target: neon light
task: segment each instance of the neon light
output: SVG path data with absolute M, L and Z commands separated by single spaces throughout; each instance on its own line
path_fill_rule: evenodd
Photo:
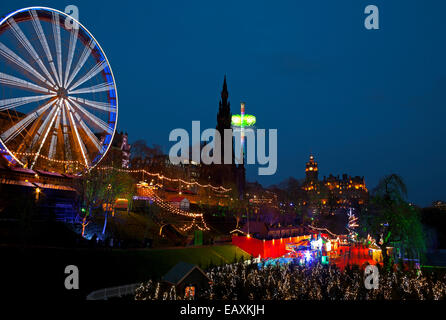
M 241 114 L 239 115 L 233 115 L 231 119 L 232 126 L 235 128 L 239 128 L 240 129 L 241 137 L 241 149 L 240 158 L 243 163 L 244 155 L 244 133 L 245 127 L 250 127 L 254 125 L 256 121 L 256 117 L 252 115 L 245 115 L 245 103 L 241 101 Z
M 231 122 L 232 126 L 237 127 L 241 127 L 242 125 L 245 127 L 253 126 L 256 122 L 256 117 L 253 115 L 244 115 L 243 120 L 243 124 L 241 115 L 233 115 L 231 119 Z

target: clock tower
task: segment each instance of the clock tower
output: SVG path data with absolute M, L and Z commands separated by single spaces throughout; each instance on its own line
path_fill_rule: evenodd
M 314 156 L 312 155 L 311 154 L 309 160 L 306 164 L 306 170 L 305 168 L 306 176 L 306 182 L 310 182 L 311 181 L 315 182 L 318 181 L 318 165 L 316 161 L 314 160 Z

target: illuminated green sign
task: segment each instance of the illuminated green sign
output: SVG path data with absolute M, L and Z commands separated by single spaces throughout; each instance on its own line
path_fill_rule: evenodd
M 244 115 L 243 120 L 243 124 L 241 115 L 233 115 L 231 121 L 233 126 L 242 127 L 242 126 L 245 127 L 253 126 L 256 122 L 256 117 L 253 115 Z

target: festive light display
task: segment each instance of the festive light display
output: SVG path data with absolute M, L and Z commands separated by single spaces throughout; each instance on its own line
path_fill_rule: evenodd
M 120 172 L 135 173 L 141 173 L 145 174 L 149 176 L 157 177 L 159 179 L 163 181 L 176 182 L 182 183 L 188 186 L 192 186 L 194 185 L 203 188 L 207 188 L 211 189 L 215 192 L 222 193 L 226 193 L 232 190 L 231 188 L 226 188 L 222 186 L 217 187 L 210 184 L 205 185 L 194 181 L 194 182 L 187 181 L 179 178 L 170 178 L 161 174 L 157 173 L 152 173 L 146 170 L 142 169 L 134 170 L 117 168 L 109 166 L 103 167 L 97 167 L 97 169 L 102 170 L 115 170 Z M 44 158 L 46 160 L 58 163 L 65 164 L 74 164 L 86 167 L 85 164 L 76 160 L 65 160 L 67 161 L 62 160 L 52 159 L 41 154 L 37 156 Z M 30 156 L 36 156 L 36 153 L 17 153 L 17 155 Z M 159 183 L 157 186 L 161 186 Z
M 120 172 L 137 173 L 142 173 L 159 178 L 159 179 L 164 181 L 165 180 L 171 182 L 180 182 L 186 185 L 190 186 L 195 185 L 202 188 L 209 188 L 216 192 L 225 193 L 230 191 L 233 189 L 220 186 L 216 187 L 210 184 L 208 184 L 204 185 L 194 181 L 195 182 L 186 181 L 182 179 L 178 178 L 170 178 L 165 176 L 158 173 L 152 173 L 147 171 L 143 169 L 132 170 L 130 169 L 124 169 L 116 168 L 109 166 L 105 167 L 98 167 L 98 169 L 103 170 L 116 170 Z
M 178 228 L 182 231 L 187 231 L 191 229 L 195 226 L 200 230 L 202 231 L 206 231 L 209 230 L 209 229 L 206 224 L 203 216 L 201 216 L 201 222 L 204 226 L 204 228 L 202 227 L 198 224 L 197 223 L 195 217 L 192 222 L 192 223 L 188 225 L 186 224 L 182 227 Z
M 205 300 L 328 300 L 440 300 L 446 298 L 446 279 L 442 277 L 434 278 L 415 271 L 404 272 L 399 270 L 380 275 L 378 289 L 367 290 L 364 285 L 364 271 L 359 269 L 340 270 L 334 266 L 317 264 L 311 267 L 300 266 L 272 265 L 268 268 L 258 268 L 255 263 L 228 264 L 208 269 L 206 273 L 209 279 L 210 288 L 205 291 L 199 291 L 195 293 L 196 297 Z M 180 294 L 175 292 L 174 286 L 167 288 L 166 293 L 161 290 L 161 283 L 149 281 L 136 289 L 135 300 L 159 300 L 163 299 L 176 300 L 185 300 L 185 292 Z
M 145 196 L 150 197 L 158 206 L 172 214 L 173 214 L 190 218 L 193 218 L 191 224 L 178 228 L 182 231 L 188 231 L 194 226 L 203 231 L 209 230 L 209 229 L 205 221 L 202 213 L 187 212 L 176 207 L 172 205 L 168 202 L 164 200 L 155 193 L 154 188 L 148 187 L 149 188 L 144 188 L 145 192 Z M 197 224 L 197 218 L 201 221 L 203 227 Z
M 60 164 L 75 164 L 84 167 L 84 168 L 88 166 L 84 163 L 77 160 L 60 160 L 51 158 L 46 156 L 42 154 L 35 153 L 19 152 L 18 152 L 13 154 L 16 156 L 35 157 L 42 158 L 47 161 L 48 161 Z
M 300 241 L 309 239 L 310 235 L 306 235 L 300 236 L 283 238 L 279 239 L 265 240 L 256 239 L 249 236 L 232 236 L 232 244 L 237 246 L 243 250 L 251 255 L 256 257 L 260 256 L 262 258 L 278 258 L 283 256 L 290 251 L 289 244 L 294 243 L 299 243 Z
M 313 258 L 310 252 L 311 251 L 305 251 L 304 256 L 305 254 L 305 259 L 306 263 L 311 262 L 311 261 Z
M 353 212 L 352 208 L 350 208 L 348 214 L 348 222 L 347 229 L 349 232 L 349 239 L 352 239 L 350 240 L 355 241 L 357 237 L 357 232 L 354 230 L 359 226 L 358 222 L 358 218 L 353 214 Z
M 331 247 L 332 247 L 331 241 L 327 241 L 325 245 L 326 245 L 325 249 L 328 253 L 329 252 L 331 251 Z
M 311 249 L 314 250 L 321 250 L 322 248 L 322 239 L 320 236 L 317 240 L 313 240 L 309 243 L 311 243 Z
M 110 147 L 116 128 L 118 112 L 118 100 L 114 77 L 106 55 L 97 41 L 89 31 L 74 18 L 61 11 L 45 7 L 29 7 L 14 11 L 0 20 L 2 31 L 0 38 L 0 63 L 2 67 L 0 74 L 0 88 L 3 94 L 0 103 L 0 109 L 6 116 L 4 125 L 0 133 L 0 147 L 2 154 L 11 165 L 40 169 L 47 168 L 47 163 L 69 165 L 78 164 L 82 166 L 71 166 L 68 171 L 80 174 L 84 167 L 93 168 L 104 156 Z M 8 45 L 21 46 L 25 50 L 20 56 Z M 66 166 L 55 166 L 51 169 L 64 173 L 67 169 Z M 38 96 L 27 96 L 29 92 L 38 93 Z M 67 51 L 64 52 L 63 42 L 67 44 Z M 71 22 L 69 28 L 65 23 L 67 19 Z M 89 112 L 84 107 L 89 107 Z
M 333 233 L 329 230 L 326 228 L 320 228 L 309 225 L 308 226 L 308 227 L 314 230 L 325 232 L 331 235 L 331 236 L 339 238 L 340 236 L 341 235 L 337 235 Z

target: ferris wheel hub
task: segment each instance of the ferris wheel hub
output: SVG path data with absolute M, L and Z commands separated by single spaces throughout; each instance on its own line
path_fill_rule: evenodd
M 59 87 L 57 90 L 57 97 L 60 99 L 67 99 L 68 95 L 68 93 L 66 89 L 62 87 Z

